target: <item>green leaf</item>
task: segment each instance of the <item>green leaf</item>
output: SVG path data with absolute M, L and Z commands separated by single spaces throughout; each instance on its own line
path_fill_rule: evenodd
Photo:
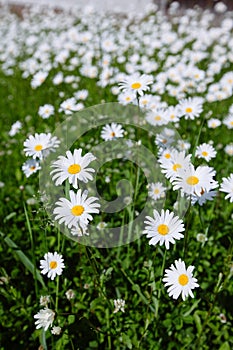
M 7 245 L 11 248 L 12 248 L 13 252 L 17 255 L 20 260 L 24 265 L 28 271 L 32 273 L 33 277 L 35 269 L 34 266 L 30 260 L 9 237 L 5 236 L 0 230 L 0 234 L 3 239 Z M 42 278 L 40 274 L 39 270 L 36 269 L 35 278 L 40 282 L 44 289 L 46 287 Z
M 194 320 L 196 325 L 198 334 L 200 334 L 202 329 L 201 320 L 201 319 L 196 311 L 193 316 L 194 316 Z
M 219 349 L 220 350 L 230 350 L 230 346 L 228 342 L 227 341 L 223 343 Z

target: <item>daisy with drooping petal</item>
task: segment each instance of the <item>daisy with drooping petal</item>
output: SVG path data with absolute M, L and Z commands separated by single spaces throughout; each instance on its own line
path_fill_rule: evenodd
M 190 166 L 184 169 L 179 169 L 177 176 L 172 182 L 174 190 L 181 189 L 181 193 L 189 195 L 195 194 L 200 196 L 203 191 L 209 191 L 217 187 L 218 185 L 216 181 L 213 178 L 216 172 L 213 168 L 206 166 L 200 166 L 195 169 L 192 163 Z
M 64 267 L 65 267 L 64 263 L 62 262 L 64 261 L 63 257 L 56 252 L 52 253 L 49 252 L 44 255 L 44 259 L 42 260 L 40 260 L 40 265 L 41 273 L 43 274 L 47 274 L 47 277 L 51 279 L 52 281 L 56 276 L 57 275 L 61 275 Z
M 36 329 L 44 328 L 45 331 L 51 326 L 54 320 L 55 314 L 52 310 L 48 308 L 45 308 L 41 310 L 33 317 L 37 320 L 35 321 Z
M 40 117 L 41 116 L 44 119 L 48 119 L 50 116 L 54 114 L 54 108 L 53 106 L 49 104 L 45 104 L 45 105 L 39 107 L 38 113 Z
M 68 228 L 76 227 L 80 227 L 85 230 L 89 222 L 89 221 L 93 220 L 92 213 L 99 213 L 100 204 L 95 202 L 99 199 L 96 197 L 88 197 L 88 191 L 86 190 L 82 192 L 80 188 L 76 194 L 73 190 L 69 191 L 70 201 L 65 198 L 60 198 L 58 202 L 55 203 L 55 208 L 53 213 L 56 215 L 55 218 L 60 224 L 64 223 Z
M 151 183 L 149 186 L 149 190 L 148 194 L 152 199 L 157 200 L 164 197 L 165 196 L 166 186 L 165 188 L 161 182 L 156 182 L 158 183 Z
M 86 183 L 90 180 L 94 180 L 91 174 L 95 171 L 93 168 L 87 168 L 90 162 L 96 159 L 96 158 L 92 153 L 88 153 L 81 157 L 82 149 L 75 149 L 73 155 L 70 150 L 66 152 L 66 157 L 62 156 L 59 156 L 57 161 L 52 163 L 51 167 L 56 169 L 51 171 L 52 178 L 56 186 L 60 185 L 67 179 L 72 186 L 76 189 L 78 188 L 78 181 L 82 181 L 82 182 Z
M 196 150 L 195 155 L 199 158 L 201 158 L 205 159 L 208 163 L 213 157 L 214 159 L 217 153 L 213 146 L 209 144 L 205 143 L 202 143 L 204 144 L 199 145 Z
M 148 86 L 153 82 L 150 76 L 145 74 L 141 75 L 137 74 L 133 74 L 133 75 L 126 77 L 126 79 L 119 83 L 119 88 L 123 90 L 123 92 L 128 91 L 134 92 L 136 94 L 137 93 L 141 96 L 145 93 L 143 92 L 149 90 L 150 87 Z
M 199 116 L 203 110 L 202 103 L 203 103 L 202 99 L 196 97 L 195 99 L 195 97 L 193 98 L 184 99 L 180 101 L 178 107 L 177 105 L 178 111 L 178 116 L 182 117 L 183 115 L 185 119 L 190 119 L 192 120 Z
M 165 270 L 165 275 L 163 279 L 163 282 L 165 282 L 165 287 L 169 287 L 168 292 L 169 296 L 171 296 L 175 299 L 177 299 L 180 295 L 181 294 L 183 300 L 185 300 L 189 295 L 193 298 L 194 296 L 192 290 L 193 289 L 199 287 L 198 282 L 197 284 L 197 279 L 193 277 L 193 271 L 195 267 L 194 266 L 190 266 L 186 269 L 185 263 L 180 258 L 179 260 L 175 260 L 175 266 L 173 263 L 170 267 L 170 268 Z
M 26 176 L 27 178 L 34 173 L 35 173 L 39 170 L 41 169 L 39 161 L 35 159 L 30 159 L 26 161 L 22 166 L 22 170 Z
M 60 142 L 57 138 L 56 136 L 52 137 L 51 133 L 45 134 L 46 133 L 37 134 L 37 132 L 34 136 L 30 134 L 29 138 L 24 141 L 24 151 L 27 157 L 28 156 L 32 156 L 34 159 L 37 158 L 41 159 L 47 156 L 50 152 L 54 152 L 57 147 L 59 146 Z
M 209 191 L 202 191 L 200 195 L 195 194 L 191 195 L 191 203 L 193 206 L 196 202 L 197 203 L 201 206 L 207 202 L 208 200 L 211 201 L 216 197 L 217 193 L 217 191 L 211 190 Z
M 227 199 L 229 198 L 231 203 L 233 203 L 233 172 L 229 177 L 225 178 L 225 177 L 221 180 L 223 180 L 219 191 L 227 193 L 227 196 L 226 194 L 225 199 Z
M 183 222 L 179 217 L 175 216 L 173 212 L 169 212 L 169 210 L 164 211 L 162 208 L 161 215 L 154 209 L 153 212 L 154 218 L 147 216 L 146 217 L 147 220 L 144 223 L 146 224 L 145 229 L 143 233 L 147 235 L 147 238 L 151 238 L 149 242 L 150 245 L 154 245 L 158 243 L 161 245 L 165 244 L 166 249 L 169 249 L 169 243 L 175 244 L 175 239 L 179 240 L 185 236 L 181 233 L 185 230 Z
M 117 138 L 120 138 L 124 136 L 124 129 L 122 129 L 122 125 L 118 124 L 117 124 L 113 122 L 113 123 L 105 125 L 102 130 L 101 133 L 101 138 L 102 138 L 106 141 L 113 140 Z

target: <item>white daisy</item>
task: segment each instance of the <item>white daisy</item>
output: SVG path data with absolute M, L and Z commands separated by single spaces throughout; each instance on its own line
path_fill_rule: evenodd
M 101 204 L 93 202 L 98 201 L 97 197 L 88 197 L 88 191 L 86 190 L 82 193 L 81 188 L 76 193 L 72 191 L 69 191 L 70 201 L 65 198 L 60 198 L 58 202 L 55 203 L 55 208 L 53 213 L 56 215 L 55 218 L 60 224 L 64 223 L 68 228 L 77 227 L 81 227 L 84 231 L 88 225 L 89 221 L 93 220 L 91 213 L 99 213 L 99 208 Z
M 221 125 L 221 121 L 220 120 L 215 118 L 212 118 L 208 120 L 207 123 L 208 128 L 210 128 L 214 129 Z
M 227 196 L 226 194 L 225 199 L 227 199 L 229 198 L 231 203 L 233 203 L 233 173 L 227 178 L 224 177 L 222 180 L 223 180 L 220 188 L 220 191 L 223 192 L 227 193 Z
M 156 182 L 158 183 L 153 183 L 149 184 L 149 190 L 148 194 L 152 199 L 157 200 L 161 198 L 165 197 L 165 193 L 166 189 L 161 182 Z
M 39 161 L 34 159 L 30 159 L 26 161 L 22 166 L 22 170 L 26 176 L 27 178 L 34 173 L 35 173 L 39 170 L 41 169 Z
M 196 97 L 195 99 L 195 97 L 193 98 L 184 99 L 180 101 L 178 107 L 177 105 L 178 111 L 178 116 L 182 117 L 183 115 L 185 118 L 186 119 L 190 119 L 192 120 L 199 116 L 203 109 L 202 105 L 203 103 L 202 99 Z
M 19 121 L 17 121 L 13 124 L 12 124 L 11 128 L 8 134 L 10 135 L 8 136 L 12 136 L 11 137 L 16 135 L 22 127 L 22 123 Z
M 62 102 L 58 111 L 61 112 L 63 112 L 67 115 L 69 115 L 76 111 L 78 111 L 80 109 L 76 103 L 76 100 L 73 96 L 72 98 L 70 98 Z
M 31 83 L 31 87 L 34 89 L 38 87 L 43 84 L 47 77 L 48 76 L 48 72 L 38 71 L 40 72 L 38 72 L 34 75 L 32 80 Z
M 169 120 L 168 119 L 167 114 L 164 108 L 159 108 L 152 110 L 147 113 L 145 118 L 148 123 L 154 126 L 157 126 L 164 125 L 168 124 Z
M 233 129 L 233 114 L 229 114 L 228 116 L 224 118 L 223 123 L 223 124 L 227 126 L 228 129 Z
M 166 178 L 170 179 L 171 178 L 172 180 L 176 178 L 178 174 L 178 171 L 182 169 L 186 169 L 190 167 L 191 163 L 191 155 L 185 155 L 185 151 L 180 152 L 176 150 L 173 150 L 169 153 L 166 154 L 168 155 L 164 157 L 164 155 L 160 156 L 158 160 L 160 164 L 161 169 L 162 173 L 164 173 Z
M 57 275 L 61 275 L 64 267 L 65 267 L 64 263 L 62 262 L 64 261 L 63 257 L 56 252 L 52 253 L 49 252 L 44 255 L 44 259 L 42 260 L 40 260 L 40 265 L 41 273 L 43 274 L 47 274 L 47 277 L 52 279 L 53 281 L 56 276 Z
M 67 179 L 72 186 L 76 189 L 78 188 L 78 181 L 82 181 L 82 182 L 86 183 L 90 180 L 93 180 L 91 173 L 96 171 L 92 168 L 87 168 L 90 162 L 96 159 L 96 158 L 92 153 L 88 153 L 81 157 L 82 149 L 75 149 L 73 155 L 70 150 L 66 152 L 66 157 L 62 156 L 59 156 L 57 161 L 52 163 L 51 167 L 56 169 L 51 171 L 52 179 L 55 183 L 56 186 L 60 185 Z
M 133 74 L 133 75 L 127 77 L 126 79 L 119 83 L 119 88 L 123 90 L 124 91 L 130 91 L 136 93 L 134 94 L 138 93 L 141 96 L 145 93 L 143 92 L 149 90 L 149 85 L 153 82 L 150 76 L 145 74 L 141 75 L 137 74 Z
M 193 299 L 194 296 L 192 290 L 193 289 L 199 287 L 198 282 L 197 284 L 197 279 L 193 277 L 193 274 L 194 266 L 190 266 L 186 269 L 185 263 L 180 258 L 179 260 L 175 260 L 175 267 L 173 263 L 169 269 L 165 269 L 165 275 L 163 279 L 163 282 L 165 282 L 165 287 L 169 286 L 168 291 L 169 296 L 171 296 L 175 299 L 179 298 L 180 293 L 182 296 L 182 298 L 184 301 L 189 294 Z
M 214 159 L 217 153 L 213 146 L 209 144 L 205 143 L 202 143 L 204 144 L 199 145 L 196 150 L 195 155 L 199 158 L 201 158 L 205 159 L 208 163 L 213 157 Z
M 136 101 L 136 97 L 135 94 L 130 91 L 125 91 L 127 92 L 123 92 L 119 94 L 118 98 L 118 102 L 123 105 L 126 105 L 130 103 L 134 103 Z
M 57 147 L 59 146 L 60 142 L 57 138 L 56 136 L 52 137 L 51 133 L 45 134 L 46 133 L 37 134 L 37 132 L 34 136 L 30 134 L 29 138 L 24 141 L 24 151 L 27 157 L 28 156 L 32 156 L 34 159 L 37 158 L 41 159 L 46 157 L 50 152 L 54 152 Z
M 54 320 L 55 314 L 52 310 L 48 308 L 45 308 L 41 310 L 35 315 L 34 314 L 34 318 L 38 320 L 35 321 L 36 329 L 44 328 L 45 331 L 51 326 Z
M 197 203 L 201 206 L 207 202 L 208 200 L 211 201 L 216 197 L 217 193 L 217 191 L 211 190 L 209 191 L 202 191 L 200 195 L 195 194 L 191 195 L 191 203 L 193 206 L 196 202 Z
M 53 106 L 49 104 L 45 104 L 45 105 L 39 107 L 38 113 L 40 117 L 41 116 L 44 119 L 48 119 L 50 116 L 54 114 L 54 108 Z
M 102 138 L 106 141 L 111 140 L 115 140 L 113 139 L 119 138 L 124 136 L 124 129 L 122 129 L 122 125 L 118 124 L 117 124 L 113 122 L 113 123 L 105 125 L 102 130 L 101 133 L 101 138 Z
M 161 215 L 159 215 L 158 211 L 154 210 L 153 211 L 154 218 L 150 217 L 151 216 L 146 216 L 147 221 L 143 222 L 146 224 L 145 229 L 142 233 L 147 235 L 147 238 L 151 238 L 149 242 L 150 245 L 154 245 L 158 243 L 161 245 L 165 244 L 166 249 L 169 249 L 169 243 L 175 244 L 175 239 L 179 240 L 185 236 L 181 233 L 185 230 L 183 222 L 179 217 L 175 216 L 173 212 L 169 212 L 169 210 L 166 210 L 166 213 L 162 208 Z
M 233 156 L 233 143 L 228 144 L 230 145 L 226 145 L 226 147 L 224 149 L 225 153 L 229 155 L 229 156 Z
M 172 182 L 174 190 L 181 189 L 181 194 L 186 193 L 187 195 L 191 195 L 195 194 L 200 196 L 203 191 L 209 191 L 217 187 L 218 185 L 216 181 L 213 178 L 216 172 L 213 168 L 206 166 L 200 166 L 195 169 L 193 165 L 191 165 L 185 169 L 179 169 L 177 176 Z

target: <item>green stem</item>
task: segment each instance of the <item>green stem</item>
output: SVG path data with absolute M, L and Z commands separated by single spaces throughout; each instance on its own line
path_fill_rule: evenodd
M 56 313 L 58 313 L 58 307 L 59 293 L 59 276 L 60 278 L 59 274 L 57 277 L 56 292 L 55 308 Z
M 37 279 L 36 274 L 36 265 L 35 250 L 34 243 L 33 234 L 29 218 L 26 206 L 25 207 L 25 203 L 23 204 L 28 229 L 30 238 L 31 246 L 32 257 L 33 267 L 33 272 L 34 282 L 36 297 L 38 300 L 39 295 Z
M 166 249 L 163 255 L 162 268 L 161 266 L 160 280 L 158 294 L 157 302 L 156 307 L 155 314 L 155 318 L 158 318 L 159 305 L 160 301 L 161 293 L 162 279 L 164 274 L 164 270 L 166 259 L 166 255 L 167 251 Z

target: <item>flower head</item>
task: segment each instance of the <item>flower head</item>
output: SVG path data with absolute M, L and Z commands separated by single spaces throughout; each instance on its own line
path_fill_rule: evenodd
M 51 326 L 54 320 L 55 314 L 52 310 L 48 308 L 45 308 L 41 310 L 33 317 L 37 320 L 35 321 L 36 329 L 43 328 L 44 328 L 45 331 Z
M 42 260 L 40 260 L 40 265 L 41 273 L 43 274 L 47 274 L 48 278 L 51 278 L 52 281 L 56 276 L 57 275 L 61 275 L 64 267 L 65 267 L 64 263 L 62 262 L 64 261 L 63 257 L 56 252 L 54 253 L 49 253 L 51 252 L 44 254 L 44 259 Z
M 220 191 L 223 192 L 227 193 L 227 196 L 226 194 L 225 199 L 227 199 L 229 198 L 231 203 L 233 203 L 233 173 L 227 178 L 223 178 L 222 185 L 221 183 Z
M 125 312 L 124 308 L 125 306 L 125 300 L 121 299 L 115 299 L 114 301 L 114 305 L 115 309 L 114 309 L 113 313 L 116 313 L 120 311 Z
M 137 92 L 141 97 L 144 93 L 144 91 L 150 90 L 149 89 L 149 85 L 152 84 L 153 81 L 152 81 L 151 77 L 145 74 L 141 75 L 137 74 L 133 74 L 133 75 L 126 77 L 126 79 L 119 83 L 119 87 L 125 92 L 125 91 L 129 91 L 135 93 L 135 96 Z
M 147 235 L 147 238 L 150 238 L 149 244 L 154 245 L 158 243 L 161 245 L 165 244 L 166 249 L 169 249 L 169 243 L 175 244 L 175 239 L 179 240 L 185 236 L 181 233 L 185 230 L 183 222 L 179 217 L 173 215 L 175 214 L 166 209 L 166 213 L 162 208 L 161 215 L 155 210 L 153 211 L 154 217 L 146 216 L 145 225 L 146 223 L 145 230 L 142 232 Z
M 39 161 L 35 159 L 31 159 L 27 160 L 22 166 L 22 169 L 27 178 L 34 173 L 35 173 L 39 170 L 41 169 Z
M 27 157 L 28 156 L 32 156 L 34 159 L 37 158 L 41 159 L 47 156 L 50 152 L 54 152 L 57 147 L 59 146 L 60 142 L 57 138 L 56 136 L 52 137 L 51 133 L 45 134 L 46 133 L 37 134 L 37 132 L 34 136 L 30 134 L 29 138 L 24 141 L 24 151 Z
M 114 139 L 123 137 L 124 133 L 124 130 L 120 124 L 113 123 L 112 122 L 110 126 L 110 124 L 105 125 L 102 130 L 101 133 L 101 139 L 102 137 L 105 141 L 114 140 Z
M 55 182 L 56 186 L 60 185 L 67 179 L 72 186 L 76 189 L 78 188 L 78 181 L 83 181 L 81 182 L 87 183 L 88 181 L 93 179 L 91 173 L 95 171 L 93 168 L 87 168 L 90 162 L 96 159 L 96 158 L 92 153 L 88 153 L 83 156 L 81 154 L 83 149 L 75 149 L 73 154 L 69 151 L 66 152 L 66 157 L 63 156 L 59 156 L 57 161 L 52 163 L 51 167 L 56 169 L 51 171 L 52 178 Z
M 165 287 L 169 286 L 168 291 L 170 297 L 171 295 L 174 299 L 178 298 L 181 293 L 183 301 L 184 301 L 189 294 L 193 299 L 194 296 L 192 290 L 193 289 L 199 287 L 197 283 L 197 279 L 193 277 L 193 274 L 194 266 L 190 266 L 186 269 L 185 263 L 179 259 L 180 260 L 175 260 L 175 266 L 173 263 L 170 267 L 170 268 L 165 270 L 165 275 L 163 279 L 163 282 L 165 282 Z
M 99 213 L 99 209 L 100 205 L 99 203 L 93 203 L 99 199 L 96 197 L 88 197 L 88 190 L 83 191 L 79 189 L 76 194 L 74 191 L 69 191 L 70 201 L 65 198 L 60 198 L 59 201 L 55 203 L 55 208 L 54 210 L 55 218 L 60 224 L 63 223 L 69 228 L 76 227 L 81 227 L 85 231 L 87 226 L 89 221 L 93 220 L 92 213 Z

